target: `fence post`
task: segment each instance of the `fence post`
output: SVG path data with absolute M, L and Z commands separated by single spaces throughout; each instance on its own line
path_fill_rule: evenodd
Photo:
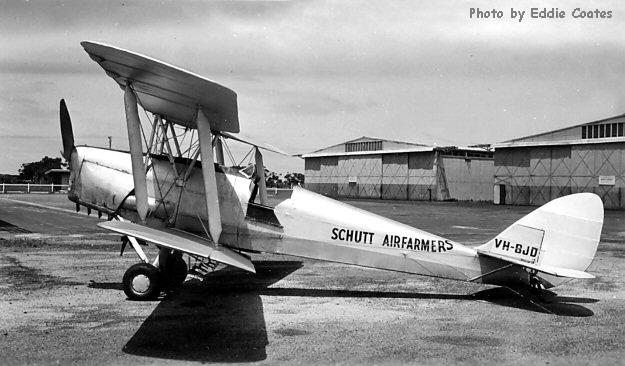
M 30 183 L 27 183 L 27 193 L 30 193 Z
M 51 191 L 49 192 L 54 193 L 54 183 L 51 183 Z
M 2 183 L 2 192 L 4 195 L 5 191 L 5 183 Z

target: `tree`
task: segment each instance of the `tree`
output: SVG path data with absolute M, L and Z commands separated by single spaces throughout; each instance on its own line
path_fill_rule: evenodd
M 266 186 L 270 188 L 282 188 L 284 184 L 281 178 L 277 173 L 266 170 L 265 172 L 266 182 Z
M 10 184 L 19 183 L 19 179 L 18 175 L 4 174 L 0 174 L 0 183 L 5 183 Z
M 304 182 L 304 175 L 301 173 L 291 173 L 287 172 L 287 173 L 284 177 L 286 181 L 286 184 L 291 188 L 295 186 L 302 185 Z
M 266 170 L 265 174 L 266 180 L 266 184 L 268 188 L 291 188 L 294 186 L 300 185 L 304 183 L 304 175 L 300 173 L 290 173 L 288 172 L 284 175 L 280 174 L 267 170 Z
M 21 165 L 18 176 L 20 180 L 33 183 L 41 182 L 45 180 L 45 172 L 51 169 L 60 169 L 63 165 L 61 158 L 51 158 L 46 155 L 43 159 L 37 162 L 25 163 Z

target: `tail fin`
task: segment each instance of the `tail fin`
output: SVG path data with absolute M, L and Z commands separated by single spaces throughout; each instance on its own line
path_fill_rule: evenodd
M 593 260 L 600 238 L 604 214 L 602 201 L 597 195 L 590 193 L 580 193 L 558 198 L 544 205 L 522 218 L 506 229 L 489 242 L 477 248 L 479 254 L 501 259 L 534 270 L 558 277 L 581 278 L 592 278 L 593 276 L 585 272 Z

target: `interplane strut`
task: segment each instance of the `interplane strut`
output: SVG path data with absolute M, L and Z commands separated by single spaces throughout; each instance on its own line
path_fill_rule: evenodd
M 137 100 L 130 84 L 128 84 L 125 89 L 124 97 L 128 135 L 131 159 L 137 212 L 142 223 L 145 223 L 148 211 L 148 198 L 146 177 L 145 173 L 146 169 L 144 164 L 141 137 L 141 127 L 137 105 Z
M 212 143 L 212 134 L 209 121 L 200 107 L 197 108 L 196 121 L 200 148 L 200 152 L 202 156 L 202 172 L 204 185 L 207 215 L 209 226 L 209 232 L 212 240 L 217 244 L 222 230 L 217 187 Z

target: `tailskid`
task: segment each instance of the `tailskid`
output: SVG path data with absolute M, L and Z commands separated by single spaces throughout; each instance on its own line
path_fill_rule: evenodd
M 557 294 L 551 291 L 547 290 L 543 288 L 537 288 L 531 287 L 527 288 L 523 288 L 505 287 L 509 290 L 518 296 L 522 299 L 527 301 L 533 305 L 539 308 L 544 312 L 551 314 L 556 314 L 545 305 L 551 304 L 555 302 L 557 298 Z

